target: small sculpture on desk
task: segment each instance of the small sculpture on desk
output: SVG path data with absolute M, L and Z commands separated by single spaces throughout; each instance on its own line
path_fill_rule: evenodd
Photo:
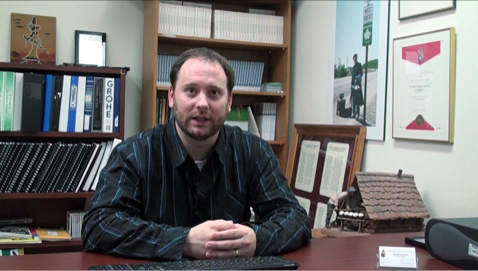
M 351 209 L 358 210 L 363 209 L 363 206 L 361 198 L 357 188 L 354 186 L 350 186 L 348 190 L 335 195 L 330 198 L 327 205 L 326 223 L 325 227 L 329 229 L 331 228 L 330 221 L 334 210 L 339 217 L 341 212 L 343 217 L 344 211 L 339 212 L 339 206 L 345 202 L 346 209 L 353 210 Z M 358 216 L 360 212 L 357 212 L 357 218 Z M 336 222 L 334 226 L 337 226 Z M 362 215 L 363 218 L 363 212 Z

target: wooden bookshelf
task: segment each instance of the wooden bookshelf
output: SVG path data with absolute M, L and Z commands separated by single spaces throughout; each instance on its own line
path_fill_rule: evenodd
M 126 75 L 129 68 L 84 67 L 80 66 L 41 65 L 0 62 L 0 71 L 11 71 L 15 72 L 60 75 L 71 75 L 120 78 L 120 112 L 119 133 L 100 133 L 96 132 L 86 133 L 42 132 L 0 132 L 0 141 L 5 142 L 66 142 L 73 143 L 82 142 L 86 143 L 101 142 L 117 138 L 124 140 Z M 33 228 L 66 228 L 67 211 L 86 210 L 95 192 L 67 193 L 56 192 L 52 193 L 0 193 L 0 219 L 31 218 L 33 222 L 27 226 Z M 15 248 L 24 248 L 26 254 L 33 253 L 68 252 L 83 250 L 81 239 L 74 239 L 70 241 L 52 242 L 44 242 L 40 244 L 1 244 L 0 249 Z
M 144 1 L 144 10 L 143 77 L 142 110 L 142 129 L 152 128 L 156 123 L 156 97 L 161 96 L 166 96 L 168 87 L 157 87 L 158 61 L 158 54 L 178 55 L 189 48 L 205 46 L 215 50 L 229 59 L 265 62 L 263 82 L 282 82 L 283 93 L 245 92 L 233 91 L 233 105 L 250 104 L 257 102 L 277 102 L 276 140 L 270 142 L 274 151 L 280 160 L 281 166 L 285 172 L 288 153 L 288 139 L 290 100 L 290 59 L 292 15 L 292 6 L 291 1 L 281 0 L 269 0 L 265 1 L 245 0 L 243 1 L 229 1 L 225 2 L 209 1 L 198 1 L 212 4 L 212 9 L 246 12 L 251 8 L 275 10 L 276 14 L 284 17 L 284 44 L 274 44 L 229 40 L 220 39 L 158 34 L 159 10 L 159 1 Z

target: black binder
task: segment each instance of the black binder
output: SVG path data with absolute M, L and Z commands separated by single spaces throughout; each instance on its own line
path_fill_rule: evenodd
M 45 80 L 43 75 L 39 74 L 34 74 L 24 73 L 23 95 L 22 116 L 21 127 L 21 131 L 38 132 L 42 131 L 43 127 L 43 117 L 45 89 Z

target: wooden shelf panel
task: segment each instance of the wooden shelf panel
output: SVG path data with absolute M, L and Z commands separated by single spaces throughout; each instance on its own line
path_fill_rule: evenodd
M 289 47 L 285 44 L 276 44 L 262 43 L 241 41 L 206 38 L 185 36 L 175 35 L 168 35 L 158 34 L 158 43 L 166 43 L 180 45 L 199 47 L 202 46 L 214 48 L 240 49 L 243 50 L 284 50 Z
M 27 72 L 50 73 L 73 74 L 93 74 L 97 76 L 106 76 L 119 77 L 122 73 L 126 74 L 129 68 L 116 68 L 94 67 L 68 66 L 54 65 L 47 65 L 49 64 L 41 65 L 25 64 L 5 62 L 0 62 L 0 70 L 4 71 Z
M 284 93 L 266 92 L 242 91 L 233 91 L 233 95 L 250 96 L 255 96 L 274 97 L 284 97 L 288 96 Z M 161 92 L 167 92 L 169 89 L 169 87 L 168 87 L 160 86 L 162 87 L 157 87 L 157 90 Z
M 278 140 L 273 140 L 275 141 L 268 141 L 268 142 L 271 146 L 276 145 L 285 145 L 286 143 L 286 142 Z
M 58 192 L 56 193 L 0 193 L 0 200 L 9 200 L 32 199 L 74 199 L 89 198 L 93 196 L 94 192 L 69 193 L 62 193 Z
M 33 248 L 53 248 L 58 247 L 56 248 L 63 247 L 82 247 L 82 241 L 80 238 L 76 238 L 69 241 L 56 241 L 52 242 L 44 241 L 42 243 L 36 244 L 0 244 L 0 249 L 19 248 L 26 248 L 24 249 Z
M 56 138 L 60 138 L 81 139 L 83 138 L 88 139 L 108 139 L 121 138 L 121 134 L 117 133 L 77 133 L 55 132 L 0 132 L 0 138 Z

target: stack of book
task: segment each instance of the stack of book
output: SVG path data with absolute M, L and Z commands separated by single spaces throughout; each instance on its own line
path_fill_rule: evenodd
M 42 241 L 39 237 L 35 229 L 31 229 L 26 226 L 0 226 L 0 244 L 27 244 L 42 243 Z
M 101 143 L 54 143 L 40 142 L 30 143 L 0 142 L 0 192 L 4 193 L 19 192 L 35 192 L 39 193 L 62 192 L 74 192 L 95 190 L 99 179 L 99 173 L 105 165 L 110 155 L 112 150 L 121 140 L 116 139 Z
M 6 72 L 0 71 L 0 131 L 59 132 L 88 132 L 119 133 L 120 103 L 120 78 L 110 78 L 87 76 L 65 75 L 45 75 L 41 74 Z
M 260 91 L 263 92 L 270 92 L 279 93 L 283 93 L 282 84 L 281 82 L 270 82 L 266 83 L 263 83 L 260 88 Z
M 81 234 L 82 226 L 83 219 L 86 212 L 82 211 L 67 211 L 67 230 L 71 238 L 81 238 Z

